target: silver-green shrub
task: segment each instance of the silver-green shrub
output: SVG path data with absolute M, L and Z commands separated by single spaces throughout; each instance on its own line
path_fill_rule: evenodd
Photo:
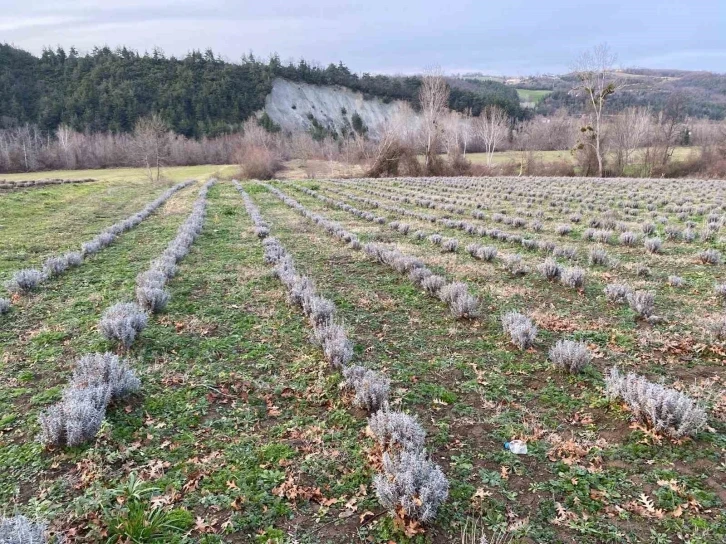
M 359 366 L 353 366 L 343 368 L 343 375 L 345 379 L 345 386 L 353 390 L 355 394 L 353 401 L 354 406 L 364 409 L 371 413 L 374 413 L 383 407 L 388 401 L 390 390 L 390 380 L 383 375 L 375 371 Z
M 560 266 L 555 260 L 551 258 L 547 258 L 544 262 L 540 263 L 537 267 L 538 270 L 543 277 L 551 281 L 557 280 L 560 276 L 562 271 Z
M 45 445 L 66 446 L 73 447 L 92 440 L 96 435 L 101 426 L 110 397 L 110 391 L 107 385 L 77 388 L 71 387 L 65 390 L 62 400 L 39 415 L 39 423 L 41 428 L 40 441 Z
M 382 448 L 387 451 L 397 452 L 403 450 L 414 452 L 423 451 L 426 432 L 415 417 L 399 411 L 390 411 L 386 409 L 382 409 L 368 417 L 368 425 L 372 433 Z
M 127 362 L 111 352 L 89 354 L 81 357 L 76 362 L 70 386 L 75 388 L 92 387 L 108 387 L 111 400 L 119 399 L 134 393 L 140 389 L 140 381 Z
M 579 267 L 569 267 L 562 270 L 560 278 L 560 283 L 568 287 L 579 289 L 584 288 L 585 278 L 585 270 Z
M 652 316 L 654 312 L 655 297 L 655 293 L 651 291 L 637 290 L 628 294 L 627 299 L 630 308 L 643 318 L 648 318 Z
M 99 329 L 106 339 L 118 342 L 127 348 L 133 343 L 138 333 L 146 327 L 148 319 L 148 315 L 135 303 L 118 303 L 106 309 L 99 322 Z
M 635 419 L 650 426 L 656 431 L 676 439 L 694 435 L 706 425 L 707 417 L 705 410 L 685 394 L 674 389 L 650 382 L 645 377 L 632 373 L 622 376 L 614 366 L 605 380 L 606 394 L 610 399 L 619 398 L 626 403 Z
M 333 368 L 341 368 L 349 363 L 353 356 L 353 344 L 348 338 L 345 330 L 341 325 L 330 322 L 324 322 L 315 326 L 314 331 L 314 339 L 322 348 L 323 353 L 326 359 Z
M 624 284 L 614 283 L 605 285 L 604 292 L 606 299 L 610 302 L 618 303 L 621 302 L 626 302 L 629 296 L 632 292 L 629 286 Z
M 429 522 L 435 518 L 439 508 L 448 498 L 449 483 L 439 466 L 434 463 L 422 452 L 414 452 L 404 451 L 398 454 L 384 453 L 382 471 L 374 477 L 374 485 L 378 499 L 382 506 L 393 513 L 400 507 L 409 518 L 423 522 Z
M 438 291 L 438 296 L 441 301 L 447 303 L 453 315 L 458 318 L 467 318 L 469 319 L 477 317 L 478 313 L 479 303 L 477 299 L 469 293 L 467 284 L 460 282 L 453 282 L 443 286 Z
M 527 349 L 533 345 L 536 339 L 537 333 L 537 328 L 527 316 L 515 311 L 509 311 L 502 316 L 501 321 L 504 332 L 509 336 L 512 344 L 523 350 Z
M 697 258 L 702 264 L 719 265 L 722 261 L 722 257 L 721 253 L 717 250 L 713 249 L 706 249 L 697 253 Z
M 458 239 L 452 238 L 447 238 L 441 242 L 442 251 L 447 252 L 456 252 L 458 248 L 459 244 Z
M 436 296 L 442 287 L 447 284 L 446 278 L 435 274 L 431 274 L 422 280 L 421 286 L 428 294 Z
M 644 241 L 644 246 L 648 252 L 652 254 L 656 254 L 660 252 L 662 245 L 661 239 L 656 237 L 657 238 L 649 238 Z
M 585 343 L 571 340 L 559 340 L 549 351 L 549 358 L 556 366 L 564 369 L 572 373 L 576 373 L 580 371 L 591 362 L 592 356 Z
M 46 532 L 47 528 L 45 523 L 38 521 L 32 521 L 22 515 L 16 515 L 12 517 L 0 517 L 0 544 L 47 544 Z
M 36 287 L 48 277 L 42 271 L 35 269 L 23 269 L 14 273 L 13 277 L 5 283 L 5 287 L 11 294 L 26 293 L 36 288 Z

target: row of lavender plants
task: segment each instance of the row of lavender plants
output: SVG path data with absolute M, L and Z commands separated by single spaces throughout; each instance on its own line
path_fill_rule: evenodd
M 262 217 L 256 205 L 240 185 L 236 184 L 255 227 L 257 237 L 263 238 L 264 260 L 274 266 L 274 273 L 287 290 L 289 303 L 299 307 L 307 317 L 313 330 L 313 339 L 321 348 L 325 358 L 333 368 L 342 372 L 344 379 L 344 387 L 354 395 L 353 404 L 369 413 L 369 427 L 379 444 L 382 453 L 381 470 L 374 476 L 374 485 L 379 502 L 394 515 L 401 509 L 409 519 L 423 522 L 431 522 L 447 498 L 449 484 L 440 467 L 431 460 L 425 449 L 425 431 L 416 418 L 403 412 L 389 410 L 390 379 L 375 371 L 352 363 L 353 346 L 344 327 L 335 320 L 336 309 L 333 302 L 318 294 L 313 279 L 297 272 L 293 259 L 278 239 L 268 236 L 270 226 Z M 349 238 L 344 232 L 340 238 Z M 326 229 L 334 226 L 322 224 Z
M 654 314 L 655 292 L 643 290 L 634 291 L 623 283 L 609 283 L 604 290 L 607 299 L 612 302 L 626 302 L 638 317 L 656 323 L 662 319 Z M 567 268 L 560 266 L 553 258 L 548 258 L 536 267 L 538 272 L 545 278 L 551 281 L 558 281 L 564 285 L 579 288 L 584 285 L 585 271 L 578 267 Z M 520 240 L 527 249 L 539 249 L 558 257 L 564 257 L 574 261 L 576 255 L 575 248 L 561 248 L 544 241 L 534 241 L 511 235 L 504 237 L 495 232 L 497 239 L 506 238 L 510 241 Z M 365 219 L 370 219 L 374 217 L 370 212 L 361 212 L 343 202 L 336 201 L 309 189 L 293 186 L 297 189 L 326 203 L 345 210 Z M 586 262 L 591 266 L 602 266 L 613 268 L 618 267 L 618 261 L 614 259 L 601 247 L 594 247 L 590 251 Z M 412 233 L 416 239 L 426 239 L 442 247 L 446 251 L 456 251 L 459 245 L 457 240 L 444 238 L 438 234 L 427 235 L 421 230 Z M 497 257 L 497 248 L 475 244 L 468 244 L 466 250 L 476 259 L 490 261 Z M 726 318 L 716 318 L 705 323 L 705 330 L 712 337 L 718 340 L 726 339 Z M 706 265 L 718 265 L 722 263 L 722 255 L 718 250 L 712 248 L 699 251 L 695 256 L 696 261 Z M 506 267 L 514 274 L 525 274 L 528 270 L 518 255 L 508 255 L 503 257 Z M 332 190 L 332 192 L 361 201 L 375 208 L 381 207 L 395 212 L 408 211 L 395 207 L 382 205 L 377 201 Z M 405 235 L 412 231 L 412 227 L 406 223 L 394 221 L 387 224 L 392 228 Z M 671 287 L 682 288 L 686 283 L 680 276 L 668 275 L 667 282 Z M 719 298 L 726 298 L 726 284 L 716 284 L 714 291 Z M 455 226 L 471 233 L 473 227 L 465 222 L 461 221 Z M 636 273 L 640 276 L 646 276 L 650 273 L 647 267 L 636 267 Z M 437 218 L 438 222 L 453 226 L 451 220 Z M 477 226 L 476 234 L 486 234 L 487 230 Z M 376 222 L 383 224 L 387 220 L 382 217 L 375 217 Z
M 623 283 L 611 283 L 604 288 L 607 300 L 627 303 L 637 316 L 651 322 L 662 321 L 654 312 L 655 292 L 643 290 L 634 291 Z M 549 257 L 535 268 L 546 280 L 559 281 L 562 285 L 580 289 L 584 288 L 585 272 L 581 267 L 562 267 L 553 258 Z M 421 240 L 425 239 L 441 247 L 445 251 L 456 252 L 460 242 L 454 238 L 445 238 L 437 233 L 429 235 L 422 230 L 413 231 L 411 225 L 398 221 L 391 221 L 388 226 L 400 233 L 406 235 L 412 232 L 415 239 Z M 498 240 L 515 241 L 519 238 L 524 247 L 531 250 L 539 249 L 558 257 L 574 260 L 576 256 L 576 249 L 567 247 L 558 247 L 547 241 L 534 241 L 511 235 L 502 236 L 496 228 L 494 234 Z M 334 200 L 310 189 L 293 185 L 293 187 L 330 205 L 349 212 L 361 218 L 384 224 L 386 219 L 355 208 L 344 202 Z M 590 251 L 586 262 L 591 266 L 601 266 L 614 268 L 619 264 L 602 247 L 594 247 Z M 475 260 L 492 261 L 499 255 L 496 247 L 468 244 L 465 249 Z M 502 256 L 506 268 L 514 275 L 524 275 L 529 271 L 519 254 Z M 492 232 L 482 227 L 475 227 L 463 221 L 456 222 L 443 218 L 437 218 L 437 222 L 463 230 L 470 234 L 485 235 Z M 714 249 L 705 249 L 696 254 L 697 261 L 703 264 L 717 265 L 722 263 L 722 254 Z M 706 330 L 717 339 L 726 339 L 726 318 L 706 322 Z M 343 194 L 375 208 L 382 207 L 395 213 L 406 212 L 411 215 L 410 211 L 400 208 L 382 205 L 375 200 Z M 670 287 L 681 288 L 686 284 L 680 276 L 670 275 L 667 280 Z M 714 292 L 722 298 L 726 292 L 726 284 L 717 284 Z M 636 267 L 636 274 L 641 275 L 648 275 L 649 271 L 646 267 Z
M 655 212 L 675 214 L 680 222 L 689 218 L 724 211 L 724 186 L 701 180 L 693 182 L 686 180 L 682 183 L 658 182 L 651 180 L 633 180 L 623 183 L 611 180 L 601 184 L 594 184 L 586 180 L 566 180 L 555 178 L 400 178 L 395 180 L 376 180 L 368 179 L 352 180 L 353 183 L 376 183 L 387 188 L 399 186 L 422 188 L 455 197 L 450 201 L 471 203 L 473 198 L 478 209 L 496 209 L 519 203 L 529 209 L 539 206 L 546 207 L 549 212 L 564 214 L 621 211 L 625 216 L 636 217 L 648 212 L 653 217 Z
M 440 209 L 466 215 L 466 208 L 473 207 L 472 215 L 477 216 L 477 210 L 496 210 L 494 215 L 507 216 L 510 207 L 515 207 L 515 213 L 540 220 L 554 220 L 553 213 L 574 223 L 585 222 L 582 214 L 593 215 L 592 220 L 597 219 L 597 213 L 612 215 L 621 210 L 624 222 L 637 223 L 639 216 L 648 215 L 659 222 L 667 222 L 668 218 L 663 214 L 674 213 L 678 221 L 687 222 L 689 218 L 709 213 L 709 219 L 714 220 L 712 216 L 723 209 L 720 205 L 714 204 L 708 206 L 680 205 L 667 205 L 663 211 L 658 211 L 658 205 L 651 201 L 646 203 L 634 202 L 618 202 L 603 194 L 601 200 L 593 199 L 589 191 L 587 199 L 568 196 L 566 192 L 548 182 L 526 192 L 513 193 L 511 187 L 498 187 L 495 193 L 487 193 L 485 198 L 480 199 L 483 190 L 470 186 L 460 189 L 454 189 L 439 181 L 427 183 L 421 180 L 397 180 L 393 184 L 390 180 L 360 179 L 358 180 L 329 180 L 334 183 L 354 187 L 373 187 L 392 192 L 399 198 L 411 198 L 420 206 Z M 519 217 L 518 226 L 524 226 L 523 219 Z M 505 218 L 499 217 L 500 223 Z M 591 204 L 584 204 L 585 200 Z
M 693 211 L 709 212 L 700 235 L 696 233 L 697 223 L 689 219 L 689 215 L 683 211 L 678 212 L 677 219 L 685 223 L 685 230 L 670 222 L 668 217 L 655 211 L 654 205 L 649 204 L 651 219 L 638 224 L 629 223 L 619 219 L 619 212 L 605 206 L 603 213 L 592 217 L 586 222 L 590 225 L 582 234 L 582 240 L 613 244 L 619 243 L 630 247 L 641 243 L 650 254 L 660 252 L 664 238 L 671 241 L 694 242 L 698 237 L 702 242 L 714 241 L 726 218 L 715 211 L 721 211 L 720 206 L 703 207 Z M 427 194 L 420 190 L 409 190 L 382 184 L 377 180 L 360 180 L 354 185 L 348 181 L 337 180 L 335 184 L 356 188 L 364 192 L 385 198 L 407 203 L 426 208 L 434 208 L 460 215 L 467 215 L 466 209 L 458 206 L 471 206 L 472 195 L 468 193 L 461 194 L 460 198 L 450 199 L 435 194 L 443 189 L 436 184 L 426 188 Z M 491 220 L 497 223 L 504 223 L 519 229 L 529 229 L 539 234 L 544 231 L 544 221 L 550 220 L 554 208 L 532 210 L 517 209 L 516 213 L 537 218 L 528 224 L 526 218 L 507 215 L 507 210 L 503 208 L 491 215 Z M 558 236 L 569 236 L 573 231 L 572 224 L 562 223 L 554 229 Z M 481 209 L 489 207 L 481 202 L 476 202 L 476 208 L 470 212 L 473 217 L 483 220 L 488 217 Z M 581 212 L 569 213 L 568 220 L 573 224 L 578 224 L 584 221 Z M 436 201 L 441 199 L 455 203 L 438 204 Z M 371 186 L 386 190 L 385 192 L 375 191 Z M 634 208 L 624 208 L 626 214 Z M 658 229 L 658 224 L 664 224 L 663 229 Z M 534 198 L 529 196 L 526 200 L 530 201 Z M 571 212 L 568 207 L 562 211 Z M 397 193 L 402 193 L 408 196 L 401 196 Z
M 614 245 L 619 244 L 632 247 L 640 243 L 648 253 L 661 253 L 663 246 L 663 239 L 658 235 L 656 223 L 649 221 L 634 225 L 616 219 L 610 213 L 590 219 L 588 227 L 580 234 L 583 241 Z M 454 215 L 469 215 L 481 221 L 489 219 L 494 223 L 505 224 L 517 229 L 531 230 L 536 236 L 544 232 L 544 224 L 540 219 L 546 218 L 543 210 L 528 213 L 538 218 L 529 223 L 525 218 L 518 216 L 510 216 L 503 210 L 489 216 L 479 209 L 474 209 L 468 214 L 465 209 L 449 204 L 437 204 L 431 194 L 411 192 L 412 196 L 400 196 L 388 187 L 385 192 L 371 189 L 364 183 L 353 186 L 347 182 L 335 182 L 381 198 L 429 209 L 438 209 Z M 666 240 L 690 243 L 696 240 L 699 236 L 696 232 L 696 222 L 687 221 L 685 230 L 673 225 L 665 225 L 663 235 Z M 527 239 L 517 233 L 502 231 L 497 227 L 494 231 L 498 239 L 533 246 L 529 249 L 543 247 L 542 251 L 547 251 L 547 246 L 555 245 L 551 241 Z M 714 214 L 709 216 L 700 236 L 701 241 L 709 241 L 715 238 L 724 222 L 723 216 Z M 561 223 L 554 230 L 558 236 L 565 237 L 574 233 L 571 224 Z M 346 198 L 358 200 L 362 197 L 327 188 L 327 190 L 338 193 Z M 577 224 L 582 221 L 582 216 L 576 213 L 570 215 L 570 223 Z M 667 218 L 659 217 L 657 222 L 667 222 Z M 382 208 L 386 209 L 385 205 L 378 203 Z
M 612 368 L 605 381 L 605 391 L 608 398 L 614 399 L 618 398 L 627 404 L 634 418 L 673 438 L 694 435 L 705 426 L 707 418 L 705 410 L 685 394 L 677 390 L 649 382 L 645 377 L 630 373 L 622 376 L 616 368 Z M 591 361 L 592 355 L 585 343 L 561 338 L 549 349 L 549 358 L 555 367 L 574 373 L 582 371 Z M 530 318 L 519 312 L 511 311 L 503 314 L 501 318 L 502 329 L 513 345 L 522 350 L 532 348 L 535 344 L 538 330 Z M 641 317 L 652 318 L 654 309 L 654 294 L 646 291 L 632 291 L 627 285 L 613 284 L 605 287 L 606 298 L 613 302 L 627 302 Z M 321 216 L 308 211 L 300 204 L 273 187 L 268 186 L 281 200 L 298 211 L 304 210 L 303 215 L 318 216 L 317 224 L 328 221 Z M 612 298 L 611 293 L 614 289 L 622 292 L 620 298 Z M 348 238 L 355 235 L 344 230 L 339 224 L 337 228 L 347 233 Z M 370 213 L 357 210 L 362 214 Z
M 71 251 L 58 256 L 52 256 L 45 260 L 41 269 L 28 268 L 17 271 L 10 280 L 5 283 L 5 287 L 10 294 L 17 295 L 31 291 L 50 278 L 57 277 L 66 272 L 69 268 L 79 266 L 86 259 L 112 244 L 119 235 L 134 228 L 148 217 L 176 193 L 194 183 L 193 179 L 173 186 L 147 205 L 140 211 L 112 225 L 90 240 L 81 244 L 81 251 Z M 10 310 L 11 306 L 10 301 L 6 299 L 0 299 L 0 313 L 4 313 Z
M 585 278 L 585 271 L 579 267 L 562 267 L 552 259 L 548 259 L 537 268 L 547 280 L 557 279 L 565 286 L 580 289 L 584 288 Z M 442 251 L 454 253 L 458 251 L 461 242 L 456 238 L 446 238 L 438 233 L 429 234 L 422 230 L 413 231 L 411 224 L 398 221 L 388 222 L 388 227 L 404 235 L 412 234 L 416 240 L 426 240 L 433 244 L 441 247 Z M 365 220 L 378 222 L 385 225 L 385 217 L 382 221 L 373 214 L 356 208 L 342 201 L 337 201 L 310 189 L 293 185 L 294 188 L 321 201 L 325 204 L 345 211 Z M 490 262 L 498 257 L 498 252 L 495 247 L 476 244 L 468 244 L 465 249 L 474 259 Z M 501 257 L 506 269 L 514 275 L 523 275 L 529 272 L 520 254 L 509 254 Z M 487 230 L 482 227 L 475 227 L 465 222 L 456 222 L 442 218 L 435 220 L 450 228 L 461 228 L 470 234 L 486 235 Z M 559 251 L 560 248 L 554 247 L 551 252 L 558 256 L 572 257 L 567 251 Z M 396 213 L 400 209 L 393 207 L 392 211 Z
M 103 314 L 99 322 L 99 329 L 106 339 L 117 342 L 127 349 L 131 346 L 139 333 L 147 326 L 149 314 L 161 311 L 169 301 L 170 295 L 166 288 L 166 284 L 177 273 L 177 265 L 189 252 L 192 245 L 201 232 L 203 227 L 207 204 L 207 192 L 216 183 L 216 179 L 211 179 L 203 185 L 188 217 L 179 227 L 176 236 L 158 258 L 151 262 L 150 268 L 136 277 L 136 302 L 119 302 L 109 307 Z
M 40 414 L 39 421 L 41 431 L 38 439 L 47 447 L 73 447 L 92 441 L 100 430 L 108 408 L 117 401 L 137 392 L 141 386 L 141 382 L 132 369 L 129 361 L 109 352 L 85 355 L 76 360 L 72 377 L 63 392 L 61 400 Z M 106 338 L 117 341 L 126 348 L 130 347 L 139 332 L 146 326 L 148 319 L 146 311 L 156 312 L 162 309 L 170 298 L 165 288 L 165 283 L 175 275 L 177 263 L 187 255 L 193 243 L 202 230 L 206 210 L 208 189 L 217 181 L 212 179 L 203 186 L 189 216 L 179 228 L 176 236 L 159 258 L 153 261 L 150 269 L 137 277 L 136 294 L 138 303 L 119 303 L 112 306 L 102 316 L 99 327 Z M 0 518 L 0 543 L 46 543 L 47 525 L 41 521 L 33 521 L 22 515 Z
M 614 283 L 606 285 L 604 293 L 609 302 L 626 302 L 638 317 L 653 323 L 662 320 L 655 313 L 655 292 L 643 290 L 633 290 L 625 284 Z M 584 288 L 585 272 L 581 267 L 563 267 L 550 257 L 537 266 L 537 270 L 546 280 L 558 282 L 565 286 L 580 289 Z M 309 189 L 292 185 L 297 189 L 320 200 L 326 204 L 343 210 L 364 219 L 370 220 L 375 217 L 371 213 L 356 209 L 344 202 L 336 201 Z M 420 230 L 413 233 L 414 238 L 421 240 L 426 239 L 436 245 L 441 246 L 443 251 L 456 252 L 460 242 L 454 238 L 445 238 L 436 233 L 429 235 Z M 466 250 L 473 258 L 490 262 L 497 257 L 497 248 L 475 244 L 468 244 Z M 519 254 L 505 255 L 502 259 L 507 270 L 514 275 L 524 275 L 529 271 Z M 394 221 L 387 226 L 406 236 L 412 230 L 410 224 Z M 607 264 L 607 253 L 594 251 L 590 255 L 589 264 Z M 675 286 L 682 286 L 682 279 L 672 275 L 669 281 Z M 711 330 L 715 328 L 713 324 L 708 324 Z M 726 326 L 724 326 L 724 336 L 726 336 Z
M 468 284 L 461 282 L 449 282 L 445 277 L 433 273 L 420 259 L 404 254 L 397 249 L 391 249 L 378 244 L 370 243 L 363 246 L 355 235 L 347 231 L 337 223 L 330 221 L 322 216 L 308 211 L 304 206 L 275 187 L 265 185 L 268 189 L 286 204 L 308 219 L 323 227 L 329 234 L 343 241 L 348 242 L 352 250 L 363 250 L 365 254 L 381 264 L 385 264 L 399 273 L 407 275 L 410 281 L 432 296 L 436 297 L 448 305 L 452 314 L 458 318 L 474 319 L 478 317 L 480 312 L 480 302 L 475 296 L 470 294 Z

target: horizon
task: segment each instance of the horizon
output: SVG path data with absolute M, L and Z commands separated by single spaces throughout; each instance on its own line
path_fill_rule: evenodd
M 563 74 L 577 55 L 598 43 L 607 42 L 618 57 L 618 66 L 726 73 L 726 37 L 719 27 L 726 18 L 726 8 L 716 0 L 705 0 L 696 12 L 686 0 L 672 1 L 662 13 L 654 11 L 659 5 L 647 0 L 637 4 L 623 0 L 597 0 L 583 13 L 575 0 L 556 0 L 548 5 L 520 0 L 500 6 L 483 6 L 467 1 L 451 7 L 402 1 L 392 5 L 376 0 L 364 4 L 356 2 L 342 6 L 332 0 L 312 0 L 293 2 L 273 0 L 261 5 L 246 0 L 236 5 L 222 0 L 211 0 L 201 7 L 190 0 L 172 1 L 163 0 L 99 3 L 88 0 L 74 2 L 62 1 L 46 5 L 8 5 L 0 22 L 4 42 L 38 55 L 47 47 L 77 48 L 81 53 L 106 45 L 112 49 L 125 46 L 141 53 L 159 48 L 169 56 L 182 57 L 192 50 L 212 49 L 223 58 L 235 63 L 250 50 L 262 59 L 276 53 L 284 63 L 301 58 L 324 65 L 342 62 L 356 73 L 417 74 L 428 66 L 438 66 L 448 74 L 476 72 L 495 77 L 520 77 L 541 74 Z
M 204 52 L 212 48 L 208 47 L 194 48 L 180 54 L 171 54 L 159 47 L 154 47 L 142 50 L 121 44 L 113 46 L 108 44 L 96 45 L 86 49 L 78 48 L 72 44 L 68 46 L 60 45 L 52 46 L 48 45 L 42 46 L 39 51 L 33 51 L 11 42 L 0 42 L 0 45 L 6 45 L 29 53 L 39 59 L 44 50 L 56 51 L 60 48 L 67 52 L 74 47 L 80 56 L 92 53 L 93 49 L 99 49 L 108 48 L 115 52 L 124 48 L 142 56 L 151 55 L 155 50 L 159 50 L 166 58 L 172 58 L 181 59 L 195 52 Z M 506 79 L 544 77 L 558 77 L 569 75 L 572 71 L 554 72 L 536 71 L 524 74 L 505 73 L 493 73 L 476 69 L 456 68 L 454 69 L 442 69 L 444 77 L 488 77 Z M 426 69 L 408 72 L 375 70 L 353 70 L 343 59 L 333 62 L 322 62 L 318 59 L 297 58 L 279 59 L 284 65 L 305 60 L 309 65 L 324 67 L 341 62 L 353 73 L 360 75 L 366 73 L 396 77 L 414 76 L 423 74 Z M 726 75 L 726 71 L 720 71 L 692 68 L 677 68 L 668 66 L 659 68 L 648 66 L 631 65 L 633 66 L 617 66 L 611 71 L 627 73 L 632 70 L 669 71 L 676 71 L 694 73 L 707 73 L 715 75 Z M 264 56 L 251 51 L 242 54 L 236 59 L 230 58 L 226 55 L 221 55 L 216 51 L 212 50 L 215 56 L 229 63 L 240 63 L 245 55 L 252 55 L 258 60 L 262 59 L 266 62 L 279 53 L 273 52 Z

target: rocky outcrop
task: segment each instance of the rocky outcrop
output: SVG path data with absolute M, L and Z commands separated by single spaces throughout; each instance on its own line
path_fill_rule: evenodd
M 401 101 L 393 101 L 386 103 L 377 98 L 364 98 L 363 94 L 338 86 L 322 86 L 293 82 L 279 78 L 274 81 L 271 93 L 267 96 L 264 110 L 274 122 L 287 131 L 309 131 L 317 125 L 329 131 L 335 130 L 339 135 L 346 130 L 351 130 L 355 113 L 359 116 L 368 131 L 368 136 L 374 139 L 379 135 L 383 124 L 409 105 Z

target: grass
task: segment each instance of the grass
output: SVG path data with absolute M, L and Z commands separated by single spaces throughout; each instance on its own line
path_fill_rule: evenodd
M 28 174 L 11 174 L 7 179 L 82 178 L 96 178 L 100 182 L 32 188 L 3 193 L 0 197 L 4 212 L 0 217 L 0 277 L 4 278 L 7 273 L 22 268 L 38 266 L 48 256 L 72 249 L 78 250 L 81 243 L 88 240 L 110 225 L 138 211 L 173 184 L 190 178 L 205 178 L 211 175 L 232 175 L 236 167 L 208 165 L 185 168 L 169 168 L 164 170 L 165 181 L 151 183 L 145 177 L 145 171 L 139 168 L 45 172 Z
M 517 88 L 516 90 L 521 102 L 537 104 L 552 93 L 552 91 L 546 90 L 541 90 L 521 89 Z
M 83 179 L 92 178 L 100 181 L 115 182 L 129 181 L 144 182 L 148 181 L 147 172 L 144 168 L 115 168 L 117 169 L 77 170 L 60 170 L 24 173 L 0 174 L 0 179 L 11 181 L 49 179 Z M 238 167 L 234 165 L 200 165 L 185 167 L 167 167 L 162 170 L 162 176 L 168 180 L 178 182 L 188 178 L 205 177 L 215 174 L 224 176 L 233 174 Z
M 556 150 L 552 151 L 535 151 L 534 154 L 537 159 L 543 162 L 551 162 L 562 161 L 574 163 L 574 155 L 568 150 Z M 498 151 L 493 154 L 492 160 L 493 164 L 501 164 L 509 162 L 519 163 L 522 159 L 522 153 L 517 151 Z M 682 146 L 675 148 L 672 156 L 672 161 L 682 161 L 689 157 L 690 154 L 698 152 L 696 148 Z M 482 164 L 486 163 L 487 159 L 486 153 L 467 153 L 466 158 L 475 164 Z
M 239 195 L 229 182 L 211 188 L 205 228 L 168 287 L 172 297 L 166 311 L 154 317 L 129 354 L 144 386 L 141 394 L 110 408 L 101 432 L 93 444 L 69 450 L 44 451 L 35 440 L 38 413 L 58 398 L 77 355 L 111 348 L 94 327 L 107 305 L 133 297 L 134 279 L 164 248 L 190 210 L 200 183 L 173 196 L 158 212 L 77 269 L 16 302 L 10 315 L 0 317 L 0 503 L 49 520 L 55 529 L 76 532 L 75 542 L 100 542 L 115 534 L 142 542 L 405 543 L 457 543 L 462 526 L 480 517 L 488 532 L 518 523 L 522 543 L 670 542 L 678 535 L 690 542 L 718 542 L 726 536 L 724 450 L 726 425 L 717 420 L 694 441 L 657 443 L 646 432 L 629 428 L 627 412 L 602 398 L 602 372 L 612 364 L 692 386 L 721 374 L 721 356 L 698 345 L 696 323 L 706 307 L 714 307 L 710 288 L 719 271 L 687 261 L 698 247 L 666 242 L 664 255 L 646 255 L 638 248 L 607 248 L 626 263 L 642 260 L 658 271 L 653 278 L 638 280 L 640 288 L 655 288 L 669 322 L 654 327 L 637 325 L 630 310 L 606 304 L 600 290 L 611 270 L 593 270 L 583 294 L 531 275 L 516 279 L 500 271 L 498 265 L 473 261 L 465 253 L 443 254 L 435 247 L 329 207 L 281 182 L 277 186 L 309 208 L 337 221 L 364 240 L 391 243 L 453 279 L 464 281 L 483 299 L 484 318 L 469 322 L 452 320 L 445 305 L 417 290 L 407 279 L 353 251 L 286 207 L 259 183 L 242 182 L 300 269 L 314 279 L 320 294 L 333 300 L 355 346 L 357 362 L 388 374 L 399 408 L 418 415 L 428 431 L 427 445 L 451 481 L 450 500 L 426 535 L 404 537 L 382 511 L 371 487 L 371 440 L 365 436 L 365 414 L 352 408 L 338 390 L 340 379 L 309 340 L 309 327 L 300 313 L 286 304 L 282 286 L 271 275 Z M 120 177 L 104 184 L 70 185 L 0 195 L 4 211 L 0 277 L 61 247 L 71 247 L 154 198 L 164 188 L 107 171 Z M 547 361 L 547 348 L 561 337 L 584 340 L 597 352 L 592 366 L 576 377 L 554 371 Z M 541 332 L 534 349 L 522 352 L 510 346 L 497 321 L 501 312 L 514 308 L 535 315 Z M 529 455 L 512 456 L 502 443 L 516 437 L 529 438 Z M 679 291 L 662 286 L 661 279 L 670 272 L 686 277 L 690 287 Z M 586 248 L 578 226 L 567 243 Z M 659 518 L 641 503 L 643 494 L 663 515 Z M 453 228 L 446 235 L 474 242 Z M 330 197 L 328 183 L 314 181 Z M 509 253 L 507 244 L 486 241 Z M 551 236 L 548 221 L 541 236 Z
M 535 157 L 544 162 L 551 162 L 562 161 L 573 162 L 571 151 L 561 150 L 556 151 L 539 151 L 535 152 Z M 510 162 L 520 163 L 522 157 L 522 153 L 517 151 L 498 151 L 493 154 L 492 159 L 492 164 L 502 164 Z M 486 153 L 467 153 L 466 158 L 474 164 L 484 164 L 488 161 Z

